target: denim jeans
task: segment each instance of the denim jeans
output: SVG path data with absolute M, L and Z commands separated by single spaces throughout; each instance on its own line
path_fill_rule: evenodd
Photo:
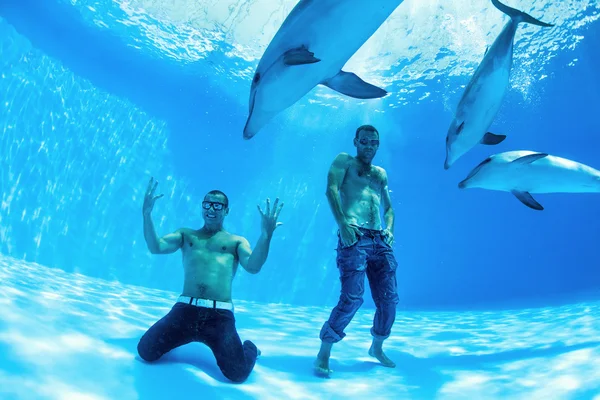
M 251 341 L 246 341 L 242 344 L 236 329 L 233 311 L 213 308 L 199 307 L 183 303 L 175 303 L 170 312 L 157 322 L 143 335 L 138 344 L 138 352 L 141 358 L 149 362 L 157 360 L 165 354 L 175 348 L 194 341 L 204 343 L 212 350 L 218 365 L 225 377 L 234 382 L 241 382 L 245 381 L 253 369 L 257 358 L 257 348 Z
M 332 311 L 328 320 L 324 324 L 320 332 L 321 341 L 332 343 L 338 342 L 346 336 L 345 329 L 363 303 L 365 273 L 368 279 L 376 309 L 373 324 L 371 331 L 372 336 L 383 340 L 389 337 L 395 318 L 398 301 L 396 273 L 397 263 L 391 246 L 384 241 L 383 231 L 359 228 L 363 234 L 355 244 L 344 248 L 339 239 L 337 250 L 337 265 L 340 274 L 341 292 L 338 303 Z

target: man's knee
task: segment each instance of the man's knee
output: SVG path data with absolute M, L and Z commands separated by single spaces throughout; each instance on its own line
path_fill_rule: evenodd
M 249 376 L 250 372 L 247 372 L 243 373 L 239 371 L 231 371 L 227 373 L 223 372 L 225 377 L 234 383 L 242 383 L 246 381 Z
M 221 371 L 226 378 L 235 383 L 240 383 L 245 382 L 253 369 L 249 364 L 235 364 L 231 362 L 224 362 L 222 361 L 217 363 Z
M 137 346 L 137 350 L 139 355 L 144 361 L 151 362 L 158 360 L 162 354 L 156 350 L 154 346 L 153 346 L 143 337 L 139 342 Z
M 396 291 L 394 290 L 392 291 L 386 292 L 380 297 L 381 299 L 381 303 L 390 307 L 396 307 L 399 302 L 399 297 Z
M 363 294 L 364 296 L 364 289 L 363 291 L 354 293 L 350 292 L 342 292 L 341 301 L 344 306 L 345 311 L 349 311 L 350 312 L 358 310 L 364 302 Z

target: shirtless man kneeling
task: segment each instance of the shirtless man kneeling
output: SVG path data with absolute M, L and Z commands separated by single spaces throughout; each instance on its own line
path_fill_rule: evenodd
M 320 331 L 321 346 L 314 365 L 316 375 L 326 376 L 330 375 L 329 360 L 332 346 L 346 337 L 344 331 L 363 302 L 365 274 L 369 282 L 376 309 L 371 333 L 373 340 L 369 353 L 387 367 L 395 367 L 395 363 L 386 356 L 382 349 L 382 343 L 390 334 L 395 318 L 398 300 L 396 274 L 397 264 L 392 247 L 393 241 L 394 213 L 389 195 L 387 173 L 383 168 L 371 164 L 379 146 L 379 133 L 372 125 L 362 125 L 356 131 L 354 141 L 357 152 L 355 157 L 345 153 L 339 154 L 333 162 L 328 173 L 326 194 L 334 217 L 338 225 L 337 265 L 341 282 L 341 292 L 339 301 Z M 384 217 L 385 229 L 382 229 L 381 212 Z
M 236 329 L 232 300 L 232 282 L 239 264 L 252 275 L 258 273 L 266 261 L 273 232 L 281 224 L 277 219 L 283 206 L 276 198 L 272 210 L 268 198 L 265 212 L 258 206 L 262 219 L 262 231 L 253 251 L 247 239 L 229 233 L 223 229 L 223 221 L 229 211 L 227 195 L 215 190 L 207 193 L 202 203 L 204 226 L 198 230 L 182 228 L 161 238 L 156 234 L 151 215 L 155 201 L 163 195 L 154 196 L 158 183 L 151 177 L 143 204 L 144 237 L 151 254 L 170 254 L 181 248 L 184 273 L 184 281 L 182 294 L 167 315 L 154 324 L 141 338 L 137 347 L 140 357 L 149 362 L 154 361 L 173 349 L 194 341 L 204 343 L 211 349 L 224 376 L 234 382 L 244 382 L 253 369 L 260 352 L 252 342 L 247 340 L 242 344 Z

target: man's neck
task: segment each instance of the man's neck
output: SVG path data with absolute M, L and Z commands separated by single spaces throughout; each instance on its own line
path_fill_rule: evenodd
M 372 164 L 371 161 L 372 160 L 367 161 L 362 158 L 357 156 L 356 158 L 361 167 L 368 168 L 370 168 Z
M 202 232 L 210 234 L 214 234 L 222 230 L 223 230 L 223 224 L 212 225 L 206 224 L 199 230 Z

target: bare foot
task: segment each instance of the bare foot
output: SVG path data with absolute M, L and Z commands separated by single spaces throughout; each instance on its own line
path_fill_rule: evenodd
M 382 349 L 375 349 L 372 345 L 368 353 L 371 356 L 376 358 L 382 365 L 386 367 L 393 368 L 397 365 L 383 353 Z
M 328 378 L 333 371 L 329 367 L 329 360 L 332 347 L 334 343 L 322 342 L 314 364 L 314 371 L 315 375 Z
M 327 356 L 323 356 L 319 355 L 315 361 L 314 364 L 314 372 L 316 376 L 328 378 L 333 371 L 329 369 L 329 357 Z

